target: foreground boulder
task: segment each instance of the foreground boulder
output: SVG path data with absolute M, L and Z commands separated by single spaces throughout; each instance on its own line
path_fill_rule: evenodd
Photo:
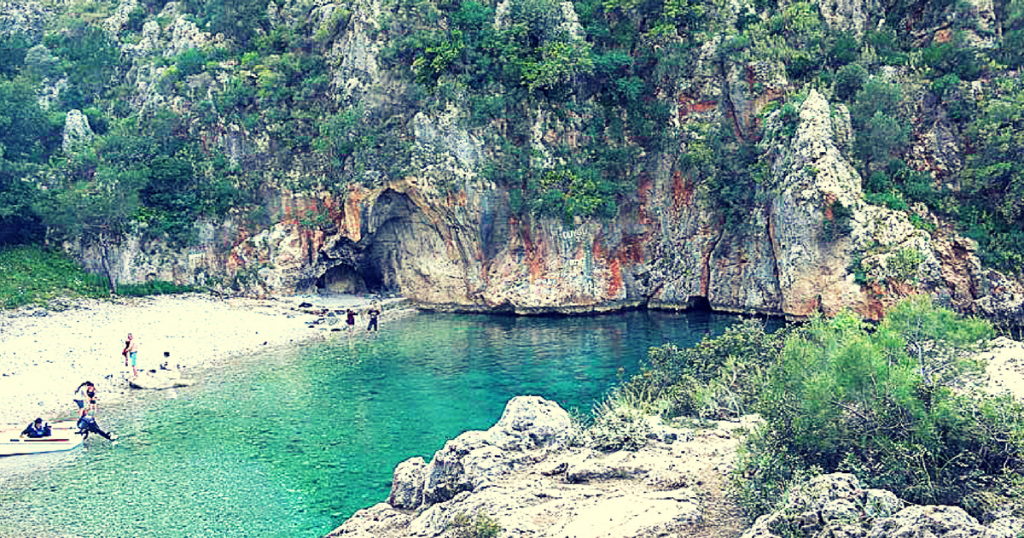
M 440 537 L 448 535 L 458 522 L 485 520 L 502 528 L 501 536 L 562 537 L 599 536 L 625 538 L 685 531 L 705 522 L 709 514 L 706 486 L 729 470 L 738 439 L 730 430 L 742 426 L 741 422 L 693 431 L 661 426 L 640 450 L 606 453 L 574 445 L 574 430 L 567 412 L 553 402 L 537 397 L 518 397 L 510 400 L 501 419 L 490 430 L 465 432 L 436 452 L 428 465 L 421 457 L 408 460 L 396 467 L 389 501 L 358 512 L 328 536 L 354 538 Z M 734 518 L 735 534 L 739 534 L 738 518 Z
M 762 538 L 791 536 L 795 533 L 808 537 L 882 538 L 915 538 L 919 537 L 950 538 L 1014 538 L 1024 532 L 1024 520 L 1008 514 L 994 514 L 989 525 L 984 525 L 958 507 L 908 505 L 891 492 L 877 489 L 862 489 L 857 478 L 853 474 L 836 473 L 817 477 L 788 493 L 788 500 L 782 509 L 758 519 L 740 538 Z

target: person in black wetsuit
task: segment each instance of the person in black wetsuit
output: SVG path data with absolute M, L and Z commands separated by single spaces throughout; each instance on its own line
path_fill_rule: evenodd
M 30 423 L 26 429 L 20 434 L 29 438 L 42 438 L 51 436 L 51 428 L 49 424 L 45 424 L 41 418 L 37 418 L 34 422 Z
M 83 439 L 87 439 L 90 433 L 96 433 L 108 440 L 113 441 L 117 439 L 116 434 L 113 434 L 103 431 L 96 422 L 95 418 L 89 415 L 85 415 L 79 419 L 77 425 L 80 431 L 76 433 L 83 435 Z

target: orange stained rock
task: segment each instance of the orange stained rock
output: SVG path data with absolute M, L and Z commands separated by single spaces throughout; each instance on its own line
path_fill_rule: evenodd
M 678 111 L 678 116 L 681 120 L 691 113 L 700 113 L 709 111 L 717 107 L 717 101 L 697 101 L 693 98 L 684 94 L 679 96 L 677 102 L 679 106 Z
M 623 282 L 622 279 L 621 268 L 618 259 L 612 258 L 609 265 L 612 274 L 608 289 L 609 297 L 613 298 L 617 296 L 622 287 Z
M 694 183 L 688 178 L 684 181 L 681 171 L 676 171 L 673 173 L 672 188 L 672 197 L 674 209 L 678 209 L 683 206 L 691 207 L 694 191 Z
M 350 185 L 343 206 L 341 224 L 342 232 L 346 238 L 354 242 L 361 241 L 361 203 L 365 196 L 365 193 L 360 186 L 354 185 Z

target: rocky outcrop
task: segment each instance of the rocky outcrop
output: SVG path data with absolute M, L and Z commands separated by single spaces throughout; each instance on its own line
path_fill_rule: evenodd
M 0 3 L 0 37 L 19 36 L 33 44 L 37 44 L 41 42 L 48 23 L 57 17 L 58 13 L 52 4 L 30 0 L 7 0 Z
M 730 432 L 741 423 L 722 423 L 718 429 L 696 431 L 662 427 L 652 434 L 647 446 L 636 452 L 603 453 L 569 445 L 572 432 L 568 414 L 555 404 L 538 397 L 518 397 L 510 400 L 501 419 L 488 431 L 467 432 L 447 443 L 426 466 L 420 457 L 409 460 L 396 467 L 390 500 L 360 511 L 328 536 L 335 537 L 444 537 L 458 517 L 488 517 L 503 529 L 502 536 L 562 537 L 599 535 L 620 538 L 683 531 L 704 523 L 708 513 L 699 488 L 728 470 L 738 438 Z
M 95 136 L 89 124 L 88 118 L 79 110 L 70 110 L 67 115 L 65 122 L 61 147 L 65 154 L 73 154 L 87 147 Z
M 818 477 L 788 493 L 788 499 L 783 509 L 757 519 L 752 527 L 743 533 L 742 538 L 763 538 L 789 536 L 797 529 L 804 536 L 840 536 L 852 538 L 905 538 L 923 536 L 946 537 L 962 537 L 973 536 L 990 538 L 1015 536 L 1024 530 L 1024 520 L 1008 515 L 995 514 L 995 518 L 985 526 L 958 507 L 944 506 L 908 506 L 891 492 L 877 489 L 862 489 L 856 477 L 849 474 L 837 473 Z
M 428 538 L 448 536 L 457 520 L 483 518 L 502 529 L 501 536 L 529 536 L 535 538 L 673 536 L 703 535 L 708 524 L 727 535 L 757 538 L 792 536 L 866 538 L 941 536 L 1013 537 L 1024 531 L 1024 519 L 1013 516 L 1010 510 L 993 510 L 981 523 L 958 507 L 909 505 L 891 491 L 863 487 L 854 475 L 841 473 L 819 476 L 788 490 L 781 508 L 756 520 L 745 532 L 738 509 L 721 495 L 725 478 L 733 469 L 741 431 L 756 425 L 752 416 L 740 422 L 716 422 L 699 429 L 676 428 L 654 420 L 646 444 L 635 451 L 598 452 L 575 443 L 567 415 L 556 405 L 535 396 L 511 399 L 501 420 L 489 430 L 464 433 L 436 453 L 428 466 L 421 457 L 408 460 L 396 468 L 389 500 L 357 512 L 327 537 L 331 538 L 412 537 Z

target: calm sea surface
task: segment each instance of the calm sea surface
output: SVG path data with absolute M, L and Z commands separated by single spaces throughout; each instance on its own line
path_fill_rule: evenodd
M 618 381 L 617 371 L 636 372 L 649 347 L 669 342 L 686 347 L 739 321 L 738 317 L 708 313 L 631 312 L 591 317 L 512 317 L 421 314 L 384 325 L 378 336 L 348 340 L 338 332 L 332 341 L 233 360 L 231 365 L 196 373 L 201 382 L 190 388 L 140 394 L 118 406 L 100 410 L 100 425 L 118 432 L 122 440 L 115 447 L 97 436 L 86 442 L 87 447 L 64 453 L 0 458 L 0 534 L 3 538 L 79 536 L 85 538 L 125 537 L 318 538 L 335 528 L 355 511 L 386 500 L 393 468 L 414 455 L 428 459 L 445 441 L 466 430 L 487 429 L 499 419 L 507 399 L 517 395 L 538 395 L 586 412 Z

